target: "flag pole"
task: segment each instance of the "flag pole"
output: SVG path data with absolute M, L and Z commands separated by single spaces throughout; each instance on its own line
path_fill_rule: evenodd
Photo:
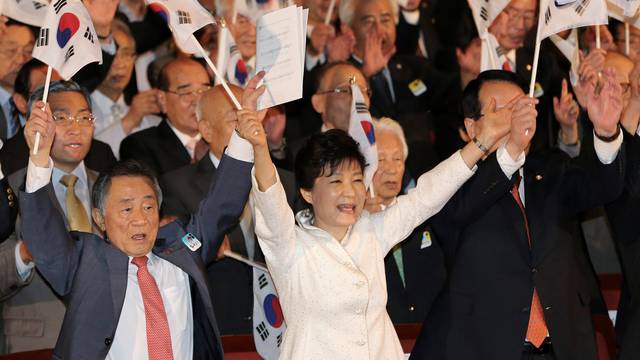
M 233 93 L 211 60 L 204 50 L 201 45 L 195 37 L 195 36 L 191 35 L 191 40 L 195 43 L 197 48 L 204 58 L 208 65 L 214 73 L 216 77 L 220 79 L 220 83 L 223 87 L 234 104 L 237 110 L 242 110 L 242 107 Z
M 326 17 L 324 23 L 325 25 L 329 25 L 331 22 L 332 13 L 333 13 L 335 5 L 335 0 L 331 0 Z
M 225 250 L 224 253 L 225 256 L 244 263 L 248 265 L 268 273 L 269 272 L 265 264 L 262 264 L 251 260 L 245 257 L 230 250 Z
M 600 29 L 600 25 L 596 25 L 596 48 L 599 49 L 601 48 L 601 42 Z
M 628 22 L 625 22 L 625 55 L 628 56 L 629 56 L 630 50 L 630 26 Z
M 375 198 L 376 197 L 375 188 L 374 190 L 374 185 L 375 184 L 371 183 L 369 189 L 369 191 L 371 198 Z
M 542 17 L 543 11 L 540 9 L 536 33 L 536 39 L 532 69 L 529 92 L 529 97 L 532 98 L 534 97 L 535 87 L 536 80 L 539 60 L 540 46 L 541 41 L 540 38 L 540 34 L 542 22 Z M 525 129 L 525 135 L 528 135 L 530 129 Z
M 52 67 L 48 65 L 47 73 L 45 81 L 43 96 L 42 100 L 45 105 L 44 104 L 45 107 L 41 110 L 45 111 L 47 101 L 50 84 L 50 82 L 52 74 Z M 37 155 L 38 153 L 38 149 L 40 144 L 41 136 L 40 132 L 37 132 L 36 135 L 34 143 L 33 155 Z

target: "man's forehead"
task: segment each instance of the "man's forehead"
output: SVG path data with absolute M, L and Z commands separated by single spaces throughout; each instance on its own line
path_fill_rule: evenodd
M 109 189 L 108 197 L 116 201 L 142 199 L 151 197 L 155 199 L 156 195 L 151 183 L 151 179 L 141 176 L 116 176 L 112 178 L 111 185 Z
M 366 81 L 361 73 L 355 68 L 349 65 L 343 65 L 335 68 L 330 75 L 330 86 L 348 85 L 353 77 L 359 85 L 365 85 Z

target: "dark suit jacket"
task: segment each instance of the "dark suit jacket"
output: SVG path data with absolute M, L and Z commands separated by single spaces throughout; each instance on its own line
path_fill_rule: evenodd
M 640 216 L 640 137 L 625 133 L 625 141 L 628 157 L 626 172 L 625 188 L 621 196 L 615 201 L 607 205 L 606 209 L 623 272 L 623 279 L 622 294 L 616 319 L 616 330 L 620 344 L 620 360 L 626 360 L 637 359 L 640 352 L 640 227 L 638 223 Z
M 395 103 L 389 104 L 384 95 L 376 88 L 375 83 L 384 78 L 383 71 L 370 77 L 370 85 L 373 91 L 371 99 L 371 115 L 375 117 L 390 117 L 398 121 L 403 128 L 409 148 L 409 155 L 406 164 L 412 176 L 416 178 L 438 163 L 438 157 L 434 148 L 436 137 L 433 112 L 442 109 L 450 111 L 456 107 L 449 95 L 459 86 L 451 76 L 439 72 L 423 58 L 413 55 L 396 55 L 389 60 L 388 67 L 393 84 L 393 89 L 395 96 Z M 416 80 L 420 80 L 426 87 L 426 91 L 419 95 L 414 95 L 409 86 Z M 352 58 L 352 63 L 359 67 L 360 63 Z
M 525 203 L 532 245 L 530 250 L 521 211 L 510 193 L 513 181 L 504 176 L 494 154 L 480 164 L 476 173 L 433 220 L 434 228 L 444 250 L 449 277 L 447 287 L 430 312 L 412 354 L 412 359 L 475 359 L 512 360 L 521 358 L 530 311 L 533 289 L 537 288 L 557 359 L 597 360 L 595 337 L 592 326 L 589 295 L 575 257 L 575 228 L 579 226 L 576 213 L 614 199 L 622 192 L 624 150 L 611 165 L 601 165 L 592 147 L 584 159 L 569 159 L 558 150 L 528 155 L 524 168 Z
M 422 323 L 429 311 L 433 302 L 441 292 L 446 280 L 446 270 L 444 262 L 444 256 L 432 230 L 428 223 L 424 223 L 415 229 L 409 237 L 400 244 L 401 248 L 405 278 L 405 284 L 403 284 L 399 271 L 398 265 L 392 251 L 385 258 L 385 271 L 387 283 L 387 310 L 394 324 L 405 323 Z M 432 241 L 429 246 L 421 248 L 424 232 L 428 232 Z
M 33 193 L 20 192 L 21 213 L 24 223 L 22 234 L 36 261 L 36 266 L 49 282 L 54 290 L 65 298 L 68 309 L 54 353 L 55 359 L 91 359 L 104 358 L 109 351 L 118 323 L 124 300 L 127 281 L 128 256 L 108 241 L 92 234 L 67 232 L 62 218 L 48 197 L 47 190 L 43 188 Z M 207 197 L 187 225 L 177 221 L 160 228 L 153 253 L 177 266 L 189 275 L 191 296 L 193 301 L 194 359 L 223 359 L 223 353 L 212 305 L 212 294 L 204 267 L 215 258 L 215 251 L 223 237 L 243 209 L 251 187 L 250 176 L 252 164 L 226 157 L 222 159 L 217 180 L 209 190 Z M 196 251 L 189 250 L 181 240 L 186 233 L 191 233 L 202 242 L 202 247 Z M 91 300 L 87 300 L 87 294 L 91 294 Z
M 120 148 L 120 160 L 134 159 L 145 164 L 153 170 L 159 177 L 165 173 L 190 164 L 191 158 L 187 150 L 170 127 L 166 118 L 159 125 L 134 133 L 126 137 L 122 142 Z
M 2 165 L 2 169 L 5 175 L 9 175 L 28 166 L 29 153 L 29 149 L 26 143 L 23 132 L 25 128 L 21 128 L 17 134 L 6 142 L 0 152 L 0 162 Z M 84 161 L 86 166 L 98 172 L 103 172 L 109 170 L 115 164 L 116 159 L 109 145 L 93 138 L 90 149 Z
M 13 232 L 17 213 L 17 199 L 16 199 L 12 189 L 8 183 L 7 178 L 3 178 L 0 182 L 0 244 Z
M 420 39 L 420 35 L 422 35 L 427 55 L 427 59 L 433 60 L 440 50 L 440 40 L 437 33 L 436 24 L 437 19 L 434 6 L 429 5 L 427 1 L 422 1 L 419 7 L 420 16 L 419 21 L 416 25 L 409 24 L 401 13 L 397 27 L 396 46 L 398 54 L 407 55 L 416 55 Z
M 253 275 L 252 268 L 233 259 L 224 258 L 208 266 L 209 283 L 214 292 L 213 306 L 221 334 L 246 334 L 252 332 L 253 298 Z M 195 211 L 206 194 L 207 190 L 215 180 L 217 171 L 208 155 L 196 164 L 192 164 L 170 172 L 162 176 L 161 183 L 164 197 L 163 210 L 164 215 L 173 215 L 182 218 Z M 298 197 L 293 173 L 279 169 L 278 172 L 292 209 Z M 232 250 L 244 256 L 248 255 L 243 234 L 236 218 L 236 223 L 228 234 Z M 255 259 L 261 261 L 265 261 L 256 240 L 255 243 Z

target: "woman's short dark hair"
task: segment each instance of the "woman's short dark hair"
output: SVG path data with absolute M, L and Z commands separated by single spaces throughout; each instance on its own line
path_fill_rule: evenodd
M 322 133 L 312 135 L 298 153 L 295 162 L 295 177 L 299 188 L 309 190 L 313 188 L 316 178 L 323 176 L 331 176 L 336 169 L 345 162 L 354 161 L 364 170 L 365 166 L 365 159 L 358 147 L 358 143 L 345 132 L 337 129 L 333 129 Z
M 158 202 L 158 206 L 160 206 L 162 202 L 162 192 L 158 182 L 152 170 L 143 164 L 135 160 L 126 160 L 118 162 L 108 171 L 101 174 L 94 185 L 92 192 L 92 201 L 93 207 L 99 209 L 102 214 L 104 214 L 106 197 L 109 192 L 113 178 L 122 176 L 133 177 L 141 177 L 147 179 L 154 190 Z
M 481 117 L 482 105 L 480 104 L 479 95 L 480 90 L 485 82 L 503 82 L 510 83 L 520 88 L 525 92 L 525 86 L 521 78 L 516 74 L 509 71 L 497 70 L 489 70 L 481 73 L 465 87 L 462 99 L 462 107 L 463 117 L 477 120 Z

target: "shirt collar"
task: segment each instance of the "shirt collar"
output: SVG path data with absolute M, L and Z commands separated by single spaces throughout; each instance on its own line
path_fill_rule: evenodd
M 93 105 L 98 107 L 101 109 L 105 109 L 109 111 L 111 107 L 115 104 L 126 106 L 124 99 L 124 94 L 121 94 L 116 101 L 114 101 L 98 90 L 95 90 L 91 95 Z
M 147 265 L 149 266 L 153 266 L 158 260 L 159 262 L 159 257 L 156 255 L 151 251 L 150 252 L 146 254 L 146 255 L 148 259 Z M 132 256 L 128 256 L 129 260 L 129 264 L 132 265 L 137 268 L 137 266 L 136 265 L 132 263 L 132 261 L 134 257 Z
M 4 105 L 8 102 L 11 97 L 11 93 L 1 86 L 0 87 L 0 106 Z
M 209 154 L 210 160 L 211 160 L 213 164 L 216 169 L 219 167 L 219 164 L 221 160 L 219 159 L 210 151 Z
M 190 140 L 194 140 L 199 141 L 202 137 L 200 133 L 199 133 L 195 136 L 190 136 L 180 131 L 173 126 L 170 121 L 167 121 L 167 122 L 169 126 L 178 138 L 181 143 L 186 147 Z
M 86 169 L 83 161 L 78 164 L 78 165 L 71 173 L 67 173 L 61 170 L 54 166 L 52 173 L 52 184 L 58 184 L 63 175 L 75 175 L 80 183 L 88 188 L 88 183 Z

